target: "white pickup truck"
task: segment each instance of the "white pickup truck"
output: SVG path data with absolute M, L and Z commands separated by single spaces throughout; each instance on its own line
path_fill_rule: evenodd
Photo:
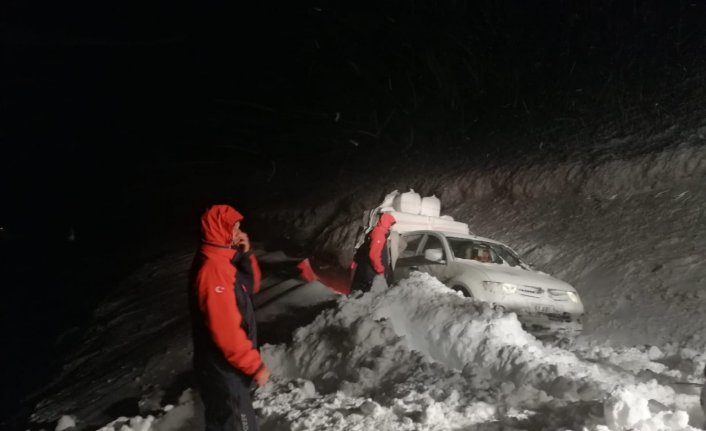
M 458 222 L 447 216 L 440 216 L 440 204 L 437 198 L 432 212 L 423 208 L 419 211 L 419 195 L 413 192 L 400 194 L 395 191 L 386 196 L 381 205 L 363 215 L 363 226 L 370 230 L 381 213 L 387 212 L 393 215 L 397 222 L 393 227 L 387 242 L 395 281 L 406 278 L 412 270 L 429 273 L 451 288 L 468 297 L 491 304 L 494 308 L 515 313 L 526 329 L 538 335 L 566 335 L 569 339 L 581 332 L 584 307 L 576 289 L 569 284 L 544 273 L 535 271 L 507 246 L 497 241 L 473 235 L 466 223 Z M 412 197 L 411 212 L 400 209 L 400 200 Z
M 583 305 L 576 289 L 569 284 L 543 273 L 534 271 L 512 250 L 502 243 L 489 239 L 462 233 L 421 230 L 401 233 L 391 232 L 390 243 L 395 280 L 406 278 L 412 270 L 429 273 L 454 290 L 461 292 L 464 296 L 490 303 L 494 308 L 515 313 L 526 328 L 533 333 L 577 335 L 582 329 Z

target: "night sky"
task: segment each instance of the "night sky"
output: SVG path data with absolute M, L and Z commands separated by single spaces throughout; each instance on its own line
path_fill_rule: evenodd
M 251 168 L 281 175 L 309 171 L 312 163 L 337 169 L 361 166 L 361 161 L 405 150 L 420 153 L 444 147 L 450 151 L 473 152 L 475 137 L 506 133 L 531 133 L 552 127 L 556 117 L 592 119 L 617 112 L 622 104 L 647 104 L 699 70 L 703 62 L 706 8 L 698 1 L 547 1 L 532 3 L 517 0 L 502 2 L 319 2 L 243 5 L 231 2 L 157 3 L 9 2 L 2 84 L 5 154 L 4 184 L 14 184 L 4 193 L 24 206 L 10 205 L 12 222 L 21 222 L 27 211 L 48 204 L 64 218 L 73 218 L 87 199 L 110 200 L 134 178 L 147 179 L 172 162 L 231 161 L 241 169 Z M 491 148 L 502 157 L 511 157 L 523 149 Z
M 322 178 L 344 172 L 375 173 L 382 161 L 395 157 L 410 163 L 421 158 L 473 160 L 479 153 L 504 162 L 536 152 L 540 134 L 555 127 L 588 126 L 619 115 L 627 104 L 648 117 L 663 115 L 684 81 L 703 74 L 706 42 L 706 5 L 701 1 L 529 1 L 249 2 L 45 2 L 10 0 L 3 5 L 2 124 L 0 128 L 2 283 L 9 296 L 3 300 L 3 334 L 28 375 L 38 369 L 53 347 L 48 342 L 60 328 L 81 324 L 104 288 L 119 281 L 122 274 L 172 245 L 191 239 L 196 232 L 190 223 L 206 204 L 237 199 L 252 213 L 272 200 L 296 200 L 298 190 L 313 191 Z M 523 144 L 499 145 L 496 136 L 523 136 Z M 583 149 L 543 147 L 549 158 Z M 77 241 L 66 241 L 72 229 Z M 40 381 L 48 373 L 34 373 Z

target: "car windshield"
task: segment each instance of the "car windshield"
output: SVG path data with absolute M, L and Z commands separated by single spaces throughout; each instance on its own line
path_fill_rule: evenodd
M 529 269 L 528 265 L 523 262 L 513 251 L 506 247 L 499 244 L 469 239 L 448 237 L 448 243 L 455 257 L 463 259 L 474 260 L 484 263 L 498 264 L 502 265 L 505 264 L 514 267 L 518 266 L 524 269 Z

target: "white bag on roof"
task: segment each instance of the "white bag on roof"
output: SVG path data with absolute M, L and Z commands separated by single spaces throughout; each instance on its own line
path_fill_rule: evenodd
M 395 196 L 393 203 L 393 207 L 395 211 L 400 212 L 411 214 L 420 214 L 421 208 L 421 196 L 412 189 L 409 191 Z
M 401 233 L 418 230 L 428 230 L 450 232 L 464 234 L 469 234 L 469 228 L 467 224 L 443 218 L 426 216 L 397 212 L 388 212 L 396 219 L 396 223 L 392 226 L 391 230 Z
M 382 213 L 389 213 L 395 217 L 396 223 L 392 226 L 391 231 L 401 233 L 418 230 L 427 230 L 466 234 L 470 234 L 469 227 L 466 223 L 455 221 L 452 217 L 447 215 L 439 216 L 440 210 L 440 200 L 434 196 L 426 198 L 427 206 L 425 212 L 438 214 L 435 216 L 421 215 L 422 200 L 419 194 L 410 189 L 410 192 L 401 194 L 396 190 L 386 195 L 382 203 L 375 208 L 364 213 L 362 225 L 354 248 L 358 249 L 364 241 L 367 234 L 374 226 Z M 407 211 L 399 211 L 402 206 Z
M 433 217 L 440 217 L 440 200 L 434 195 L 421 198 L 420 214 L 423 215 Z

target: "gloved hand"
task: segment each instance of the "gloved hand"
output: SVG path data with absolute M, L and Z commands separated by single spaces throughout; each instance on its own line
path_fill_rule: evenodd
M 262 386 L 266 384 L 271 375 L 268 369 L 264 366 L 255 374 L 254 379 L 258 386 Z

